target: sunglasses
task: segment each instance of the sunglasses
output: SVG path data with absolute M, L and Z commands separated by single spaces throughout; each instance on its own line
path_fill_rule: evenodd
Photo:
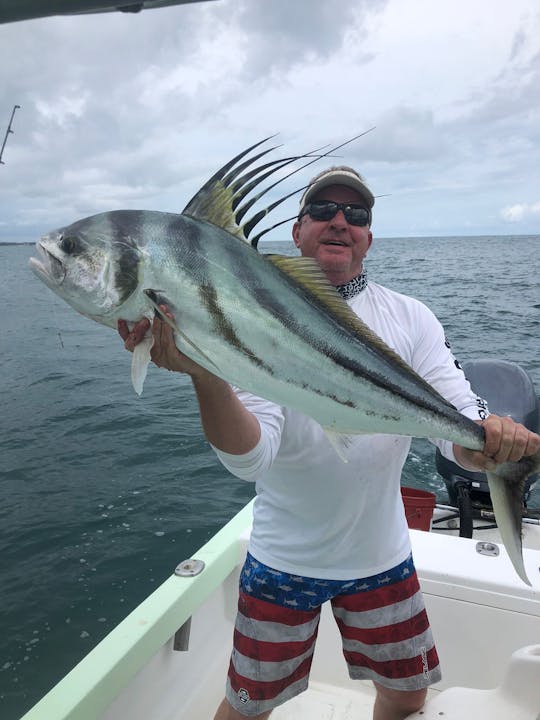
M 371 224 L 371 211 L 358 204 L 350 203 L 339 203 L 331 201 L 320 200 L 308 203 L 299 215 L 299 219 L 307 213 L 314 221 L 327 221 L 333 218 L 341 209 L 347 222 L 352 225 L 359 226 L 366 226 Z

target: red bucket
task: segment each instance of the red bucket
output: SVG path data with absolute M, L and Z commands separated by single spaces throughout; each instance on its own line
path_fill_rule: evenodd
M 401 492 L 405 510 L 406 517 L 409 528 L 414 529 L 429 531 L 431 526 L 431 522 L 435 505 L 436 497 L 434 493 L 407 487 L 401 487 Z

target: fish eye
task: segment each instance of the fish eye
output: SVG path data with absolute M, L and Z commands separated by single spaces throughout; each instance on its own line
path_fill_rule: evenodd
M 74 254 L 78 247 L 78 243 L 76 238 L 69 236 L 62 238 L 60 242 L 59 246 L 62 251 L 67 254 Z

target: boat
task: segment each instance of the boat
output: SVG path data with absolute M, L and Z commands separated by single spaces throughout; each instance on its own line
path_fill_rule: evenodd
M 28 20 L 53 16 L 63 16 L 114 12 L 137 13 L 143 10 L 160 8 L 177 5 L 199 2 L 204 0 L 4 0 L 0 4 L 0 24 L 4 23 Z
M 470 490 L 455 496 L 456 504 L 436 505 L 433 493 L 404 487 L 402 491 L 415 562 L 442 666 L 443 680 L 430 687 L 425 707 L 409 717 L 418 720 L 539 720 L 540 710 L 540 525 L 533 512 L 525 513 L 523 524 L 523 562 L 532 586 L 527 586 L 516 574 L 497 532 L 486 501 L 472 495 L 482 491 L 478 477 L 468 477 L 456 466 L 441 467 L 448 489 L 457 483 Z M 24 720 L 210 720 L 223 696 L 235 619 L 239 573 L 245 557 L 251 526 L 252 500 L 193 556 L 180 563 L 171 576 L 130 614 L 62 680 L 24 716 Z M 341 649 L 341 642 L 330 609 L 324 605 L 308 690 L 273 711 L 275 720 L 367 720 L 371 718 L 375 692 L 370 682 L 349 680 Z M 516 404 L 516 392 L 510 393 L 514 413 L 525 414 L 529 425 L 538 425 L 539 400 L 525 381 Z M 516 373 L 515 367 L 498 360 L 495 367 L 481 366 L 482 377 L 490 377 L 498 399 L 502 399 L 500 373 Z M 468 367 L 466 373 L 473 376 L 476 368 Z

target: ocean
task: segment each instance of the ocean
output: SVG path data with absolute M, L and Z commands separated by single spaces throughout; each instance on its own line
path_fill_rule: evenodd
M 140 602 L 172 573 L 178 562 L 190 556 L 250 499 L 253 487 L 232 477 L 220 466 L 202 436 L 192 387 L 185 377 L 151 367 L 143 394 L 139 399 L 130 386 L 130 357 L 116 333 L 77 315 L 31 274 L 27 262 L 34 249 L 24 245 L 0 245 L 0 299 L 3 315 L 0 338 L 2 367 L 2 415 L 0 421 L 0 595 L 0 718 L 17 720 Z M 540 291 L 540 240 L 540 236 L 514 236 L 375 239 L 367 263 L 369 278 L 426 302 L 442 321 L 456 356 L 462 361 L 477 358 L 502 358 L 519 363 L 531 376 L 540 393 Z M 441 502 L 447 501 L 444 486 L 434 467 L 434 448 L 429 442 L 415 440 L 404 471 L 403 484 L 434 491 Z M 264 243 L 263 251 L 294 254 L 293 243 Z M 534 488 L 529 505 L 540 508 L 540 488 Z

